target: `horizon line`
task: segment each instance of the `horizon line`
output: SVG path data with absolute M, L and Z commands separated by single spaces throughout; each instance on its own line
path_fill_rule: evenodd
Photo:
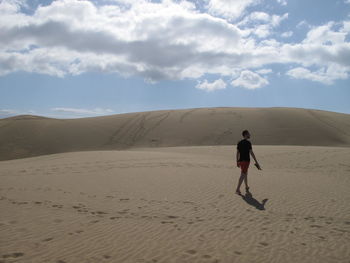
M 202 107 L 184 108 L 162 109 L 149 110 L 141 111 L 134 111 L 126 112 L 114 113 L 103 115 L 90 116 L 80 117 L 53 117 L 53 115 L 44 115 L 26 114 L 22 114 L 14 115 L 6 117 L 0 117 L 0 120 L 2 120 L 21 117 L 27 117 L 55 119 L 69 120 L 70 119 L 79 119 L 94 118 L 111 116 L 116 115 L 130 114 L 141 113 L 151 112 L 162 111 L 177 111 L 184 110 L 207 109 L 227 108 L 246 109 L 272 109 L 276 108 L 285 109 L 291 109 L 312 110 L 321 111 L 342 114 L 350 114 L 350 113 L 328 110 L 312 108 L 293 107 L 281 106 L 258 107 L 242 107 L 222 106 L 218 106 L 214 107 Z

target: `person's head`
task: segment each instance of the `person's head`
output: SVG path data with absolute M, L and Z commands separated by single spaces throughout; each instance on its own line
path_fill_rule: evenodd
M 245 139 L 249 139 L 250 138 L 250 134 L 248 130 L 244 130 L 242 133 L 242 135 Z

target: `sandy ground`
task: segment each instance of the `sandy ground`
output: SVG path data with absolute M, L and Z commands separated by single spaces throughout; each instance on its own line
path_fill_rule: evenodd
M 99 151 L 64 153 L 0 162 L 0 262 L 53 262 L 57 263 L 86 262 L 309 262 L 350 262 L 350 148 L 294 146 L 254 146 L 255 152 L 262 166 L 263 172 L 251 167 L 249 171 L 249 181 L 252 195 L 240 196 L 233 193 L 239 176 L 239 169 L 234 166 L 234 146 L 209 146 L 205 147 L 183 147 L 148 149 L 125 151 Z

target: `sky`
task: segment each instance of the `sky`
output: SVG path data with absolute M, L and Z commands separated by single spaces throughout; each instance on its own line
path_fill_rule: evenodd
M 209 107 L 292 107 L 324 110 L 350 114 L 350 0 L 148 0 L 0 0 L 0 118 L 24 114 L 37 115 L 56 118 L 78 118 L 144 111 Z

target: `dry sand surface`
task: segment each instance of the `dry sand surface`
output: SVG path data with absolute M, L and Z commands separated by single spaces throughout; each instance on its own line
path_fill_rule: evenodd
M 240 173 L 234 163 L 235 146 L 203 146 L 144 149 L 124 151 L 98 151 L 62 153 L 0 162 L 0 262 L 51 262 L 58 263 L 85 262 L 228 262 L 304 262 L 313 263 L 350 262 L 350 148 L 298 146 L 254 146 L 255 152 L 262 166 L 263 172 L 251 167 L 249 171 L 249 179 L 252 196 L 241 197 L 233 193 Z
M 240 139 L 241 129 L 249 129 L 254 137 L 254 145 L 261 145 L 344 146 L 350 147 L 350 114 L 346 114 L 316 110 L 292 108 L 199 108 L 195 109 L 154 111 L 75 119 L 54 119 L 35 116 L 17 116 L 0 120 L 0 160 L 6 160 L 55 153 L 73 151 L 124 149 L 140 147 L 197 146 L 220 145 L 230 145 Z

